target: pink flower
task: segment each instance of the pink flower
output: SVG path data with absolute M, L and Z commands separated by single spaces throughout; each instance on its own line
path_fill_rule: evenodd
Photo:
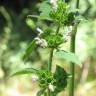
M 39 78 L 37 75 L 32 75 L 32 82 L 36 82 Z

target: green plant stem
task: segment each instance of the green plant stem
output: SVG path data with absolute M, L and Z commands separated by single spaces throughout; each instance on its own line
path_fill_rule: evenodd
M 50 54 L 48 67 L 48 71 L 51 72 L 52 67 L 52 63 L 53 53 L 55 48 L 51 48 Z M 59 24 L 56 31 L 56 36 L 59 32 L 60 26 L 60 24 Z M 49 89 L 48 89 L 47 93 L 48 91 L 48 96 L 51 96 L 51 93 Z
M 77 0 L 76 7 L 78 10 L 79 8 L 79 0 Z
M 72 78 L 70 78 L 69 91 L 69 96 L 74 96 L 74 88 L 75 84 L 74 86 L 75 76 L 75 64 L 71 62 L 70 65 L 70 71 L 72 75 Z M 74 53 L 75 53 L 75 44 L 76 38 L 77 28 L 78 24 L 76 24 L 73 28 L 72 32 L 71 41 L 70 46 L 71 44 L 70 51 Z M 76 8 L 79 9 L 79 1 L 81 0 L 77 0 L 76 4 Z
M 75 64 L 71 62 L 70 65 L 70 72 L 72 76 L 70 79 L 69 92 L 69 96 L 74 96 L 74 87 L 75 73 Z M 75 42 L 77 29 L 77 25 L 75 26 L 74 26 L 71 37 L 71 41 L 70 46 L 71 44 L 70 48 L 70 51 L 73 53 L 75 53 Z
M 53 52 L 55 48 L 51 48 L 50 54 L 48 67 L 48 71 L 51 71 L 52 67 L 52 64 Z M 56 36 L 59 32 L 60 26 L 60 23 L 59 23 L 56 31 Z
M 52 48 L 50 52 L 49 62 L 48 66 L 48 70 L 50 73 L 52 66 L 52 61 L 54 48 Z
M 59 32 L 60 28 L 60 23 L 59 23 L 56 31 L 56 36 Z

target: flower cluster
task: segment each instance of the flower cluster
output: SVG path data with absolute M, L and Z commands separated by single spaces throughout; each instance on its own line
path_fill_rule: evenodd
M 37 45 L 38 45 L 43 48 L 46 48 L 47 46 L 47 41 L 44 39 L 37 37 L 35 39 Z
M 47 46 L 48 45 L 46 40 L 40 37 L 41 35 L 42 33 L 43 35 L 43 31 L 39 28 L 37 28 L 38 33 L 39 32 L 37 37 L 33 39 L 35 40 L 37 45 L 43 48 L 46 48 Z

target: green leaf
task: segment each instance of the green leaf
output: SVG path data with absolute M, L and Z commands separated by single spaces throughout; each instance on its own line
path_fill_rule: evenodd
M 58 58 L 64 59 L 68 61 L 76 64 L 80 66 L 82 66 L 82 65 L 77 56 L 73 53 L 64 51 L 65 50 L 59 50 L 61 51 L 57 51 L 55 54 L 55 56 L 60 57 Z
M 40 19 L 50 18 L 50 16 L 49 15 L 52 9 L 50 4 L 46 1 L 42 3 L 39 10 L 41 12 L 40 15 Z
M 26 68 L 19 70 L 10 75 L 10 77 L 18 75 L 31 74 L 33 73 L 38 74 L 39 71 L 33 68 Z
M 23 56 L 23 60 L 27 59 L 30 54 L 32 53 L 33 49 L 35 49 L 36 45 L 36 44 L 34 39 L 29 45 L 25 52 L 25 54 Z
M 52 19 L 48 17 L 48 18 L 43 16 L 33 15 L 29 15 L 26 17 L 30 18 L 34 18 L 41 19 L 45 20 L 52 21 Z
M 33 20 L 29 18 L 27 18 L 26 21 L 26 23 L 30 28 L 35 29 L 36 27 L 36 26 Z
M 56 68 L 56 70 L 54 74 L 54 78 L 56 79 L 56 86 L 54 94 L 55 93 L 56 94 L 64 90 L 64 89 L 67 85 L 67 79 L 69 74 L 67 74 L 67 72 L 63 69 L 65 68 L 61 68 L 61 67 L 57 65 Z

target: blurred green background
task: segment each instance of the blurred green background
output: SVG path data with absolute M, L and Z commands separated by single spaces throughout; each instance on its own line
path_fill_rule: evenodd
M 37 36 L 36 29 L 38 27 L 45 29 L 49 27 L 49 26 L 53 28 L 54 30 L 55 26 L 51 24 L 49 23 L 51 22 L 38 20 L 37 18 L 28 18 L 28 15 L 38 15 L 39 13 L 38 9 L 42 0 L 0 0 L 0 96 L 36 96 L 36 92 L 38 91 L 38 87 L 36 83 L 33 83 L 31 79 L 32 75 L 25 75 L 13 77 L 9 79 L 8 78 L 9 74 L 16 70 L 20 68 L 29 67 L 31 66 L 35 68 L 45 68 L 47 63 L 47 58 L 49 54 L 48 50 L 43 50 L 39 48 L 35 49 L 31 56 L 25 64 L 24 63 L 21 58 L 26 48 L 32 39 Z M 82 69 L 77 66 L 76 67 L 76 76 L 75 80 L 76 86 L 75 92 L 76 96 L 96 96 L 96 46 L 96 0 L 80 0 L 80 12 L 85 19 L 79 24 L 78 29 L 76 40 L 76 53 L 82 63 Z M 68 63 L 64 61 L 60 61 L 66 70 L 68 70 L 68 68 L 69 64 Z M 67 96 L 68 94 L 68 90 L 67 88 L 64 92 L 60 93 L 60 95 L 58 96 Z M 70 0 L 71 2 L 70 3 L 74 11 L 76 0 Z M 67 43 L 62 46 L 63 49 L 67 50 L 69 47 L 69 43 Z M 58 60 L 54 60 L 54 63 L 60 62 Z

